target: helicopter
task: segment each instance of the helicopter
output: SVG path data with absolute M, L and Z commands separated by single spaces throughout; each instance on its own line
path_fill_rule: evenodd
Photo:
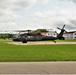
M 56 36 L 58 37 L 47 36 L 36 33 L 31 33 L 31 30 L 26 30 L 28 33 L 21 34 L 15 38 L 13 38 L 13 41 L 21 41 L 23 43 L 27 43 L 29 41 L 38 41 L 51 40 L 55 42 L 56 43 L 55 39 L 56 41 L 57 39 L 61 40 L 65 40 L 64 36 L 63 38 L 63 34 L 65 30 L 65 28 L 64 30 L 65 24 L 62 28 L 62 29 L 58 27 L 56 28 L 62 31 Z

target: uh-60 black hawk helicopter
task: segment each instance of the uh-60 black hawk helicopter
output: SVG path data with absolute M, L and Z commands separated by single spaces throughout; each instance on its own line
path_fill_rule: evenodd
M 26 30 L 29 32 L 27 33 L 21 34 L 15 38 L 13 38 L 13 41 L 21 41 L 23 43 L 27 43 L 29 41 L 38 41 L 51 40 L 55 42 L 56 43 L 55 39 L 56 40 L 57 39 L 61 40 L 65 40 L 64 36 L 63 38 L 63 34 L 65 30 L 65 28 L 64 30 L 65 24 L 62 28 L 62 29 L 57 27 L 57 29 L 61 30 L 61 32 L 56 36 L 58 37 L 47 36 L 35 33 L 31 33 L 31 30 Z

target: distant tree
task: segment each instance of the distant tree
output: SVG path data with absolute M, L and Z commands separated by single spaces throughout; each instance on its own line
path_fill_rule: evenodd
M 3 39 L 9 38 L 8 39 L 15 37 L 14 36 L 16 35 L 14 34 L 0 34 L 0 38 Z

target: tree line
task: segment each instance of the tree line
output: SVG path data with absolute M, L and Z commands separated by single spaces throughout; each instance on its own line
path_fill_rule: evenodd
M 0 39 L 10 39 L 14 38 L 15 34 L 0 34 Z

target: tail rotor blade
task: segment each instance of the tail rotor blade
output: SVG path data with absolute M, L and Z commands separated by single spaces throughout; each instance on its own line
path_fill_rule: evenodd
M 62 29 L 64 29 L 65 25 L 64 25 Z
M 61 28 L 57 27 L 57 29 L 61 30 Z

